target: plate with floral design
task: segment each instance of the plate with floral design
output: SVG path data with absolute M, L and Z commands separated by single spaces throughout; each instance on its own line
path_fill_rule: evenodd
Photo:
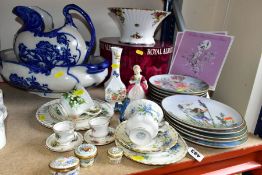
M 176 130 L 172 127 L 167 124 L 169 123 L 163 125 L 162 127 L 155 138 L 154 138 L 150 144 L 143 146 L 134 144 L 129 138 L 129 137 L 126 133 L 126 122 L 127 121 L 123 122 L 116 128 L 115 137 L 117 140 L 119 142 L 124 146 L 129 149 L 136 152 L 146 153 L 150 152 L 154 152 L 165 151 L 169 149 L 174 146 L 177 142 L 178 138 L 178 134 Z
M 223 141 L 225 142 L 219 141 L 221 142 L 206 140 L 208 139 L 202 139 L 195 137 L 193 137 L 189 135 L 183 134 L 181 132 L 181 136 L 186 140 L 193 143 L 204 146 L 208 147 L 217 148 L 231 148 L 239 146 L 243 144 L 248 140 L 248 136 L 247 134 L 245 135 L 241 138 L 236 140 L 230 141 Z
M 163 99 L 162 104 L 163 109 L 168 113 L 169 117 L 180 122 L 191 126 L 196 128 L 200 128 L 204 130 L 213 130 L 220 131 L 231 130 L 239 128 L 243 125 L 244 121 L 241 115 L 237 111 L 230 107 L 224 104 L 217 101 L 206 98 L 190 95 L 174 95 Z
M 190 130 L 185 130 L 182 128 L 180 128 L 176 126 L 176 130 L 180 133 L 191 137 L 194 138 L 206 141 L 213 142 L 230 142 L 240 140 L 247 135 L 247 129 L 246 127 L 243 131 L 243 133 L 239 133 L 241 134 L 235 137 L 212 137 L 204 135 L 203 135 L 189 131 Z
M 61 100 L 59 99 L 55 99 L 44 104 L 37 110 L 36 115 L 35 115 L 38 122 L 42 125 L 48 128 L 51 128 L 57 123 L 61 121 L 52 117 L 51 116 L 48 111 L 49 106 L 59 102 Z M 99 105 L 101 108 L 102 112 L 97 116 L 96 115 L 95 117 L 101 116 L 109 117 L 110 118 L 113 116 L 114 112 L 114 110 L 112 106 L 108 103 L 101 100 L 94 100 L 94 103 Z M 94 118 L 94 117 L 94 116 L 84 115 L 81 115 L 78 119 L 74 121 L 76 125 L 76 130 L 85 130 L 90 129 L 89 122 L 90 119 Z
M 222 137 L 228 138 L 231 137 L 235 137 L 241 135 L 241 132 L 243 135 L 243 133 L 246 128 L 247 127 L 245 122 L 243 122 L 243 124 L 237 128 L 230 130 L 207 130 L 199 128 L 193 127 L 190 125 L 188 125 L 179 121 L 174 119 L 174 118 L 168 116 L 168 114 L 165 114 L 165 120 L 169 122 L 169 124 L 176 128 L 177 125 L 179 127 L 185 129 L 188 131 L 191 131 L 196 133 L 200 133 L 204 135 L 212 136 L 221 138 Z
M 169 92 L 187 94 L 194 94 L 203 93 L 209 90 L 209 85 L 203 81 L 189 76 L 180 75 L 170 74 L 163 74 L 161 75 L 157 75 L 153 76 L 149 79 L 149 83 L 158 89 Z
M 180 93 L 170 92 L 159 89 L 155 87 L 149 83 L 148 89 L 148 93 L 156 95 L 162 97 L 173 96 L 171 95 L 182 94 Z M 201 96 L 206 95 L 207 91 L 203 91 L 205 92 L 197 93 L 192 94 L 194 95 Z
M 123 149 L 124 153 L 125 156 L 130 159 L 137 162 L 150 165 L 164 165 L 173 163 L 177 162 L 181 160 L 186 156 L 188 147 L 187 146 L 187 145 L 183 139 L 183 138 L 179 136 L 178 139 L 177 144 L 168 150 L 166 151 L 151 153 L 141 153 L 133 151 L 128 149 L 122 145 L 117 140 L 115 141 L 117 146 Z

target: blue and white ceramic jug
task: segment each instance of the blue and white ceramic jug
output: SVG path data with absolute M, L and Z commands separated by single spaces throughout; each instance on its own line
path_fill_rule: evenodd
M 47 71 L 57 66 L 68 67 L 82 64 L 89 56 L 91 51 L 95 44 L 95 30 L 92 22 L 88 14 L 75 4 L 71 4 L 64 7 L 63 12 L 64 17 L 65 15 L 65 23 L 61 28 L 53 29 L 53 21 L 51 16 L 49 13 L 38 7 L 17 6 L 13 9 L 13 13 L 23 20 L 23 25 L 18 31 L 15 37 L 14 42 L 14 50 L 17 57 L 22 62 L 28 65 L 41 69 L 41 72 L 46 70 Z M 91 38 L 89 42 L 86 42 L 78 31 L 75 25 L 69 12 L 70 10 L 74 10 L 80 13 L 85 19 L 89 25 L 90 30 L 91 34 Z
M 89 16 L 79 7 L 73 4 L 71 4 L 64 7 L 63 12 L 65 19 L 65 24 L 61 27 L 53 30 L 53 21 L 50 14 L 38 7 L 32 7 L 18 6 L 13 9 L 13 13 L 23 20 L 23 24 L 15 36 L 14 41 L 14 48 L 6 50 L 0 52 L 0 73 L 6 81 L 13 85 L 47 97 L 57 97 L 56 95 L 72 90 L 77 83 L 78 83 L 85 87 L 94 86 L 103 82 L 108 73 L 109 61 L 101 57 L 96 57 L 90 54 L 95 44 L 95 29 Z M 69 13 L 72 9 L 83 15 L 89 25 L 89 28 L 91 35 L 90 41 L 85 41 L 77 30 L 70 13 Z

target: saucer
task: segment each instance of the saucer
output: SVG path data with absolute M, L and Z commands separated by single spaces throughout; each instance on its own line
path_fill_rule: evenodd
M 114 141 L 115 139 L 114 135 L 115 131 L 115 129 L 110 127 L 109 128 L 109 132 L 107 136 L 106 137 L 102 137 L 100 138 L 91 136 L 92 129 L 91 131 L 91 129 L 87 131 L 86 132 L 84 135 L 84 140 L 88 143 L 90 143 L 96 145 L 105 145 L 110 143 Z
M 124 153 L 124 155 L 128 158 L 132 160 L 143 164 L 152 165 L 164 165 L 173 163 L 177 162 L 181 160 L 186 156 L 188 148 L 186 143 L 185 142 L 182 137 L 179 136 L 176 145 L 169 149 L 169 150 L 151 153 L 141 153 L 130 150 L 117 141 L 118 140 L 115 141 L 116 145 L 122 149 L 123 149 Z
M 114 113 L 114 109 L 113 108 L 110 104 L 100 100 L 94 100 L 95 103 L 101 106 L 101 108 L 102 112 L 97 116 L 95 116 L 81 115 L 81 119 L 75 121 L 76 126 L 76 130 L 85 130 L 90 129 L 89 122 L 90 119 L 100 116 L 102 116 L 110 118 L 112 117 Z M 42 125 L 48 128 L 51 128 L 57 123 L 61 121 L 52 117 L 51 116 L 48 111 L 49 106 L 59 102 L 61 100 L 59 99 L 55 99 L 44 104 L 38 109 L 35 116 L 38 122 Z
M 64 152 L 73 150 L 75 148 L 81 144 L 82 144 L 83 140 L 83 135 L 82 137 L 81 133 L 75 132 L 77 133 L 77 137 L 75 141 L 74 139 L 69 145 L 58 145 L 60 144 L 56 141 L 55 134 L 56 133 L 54 133 L 47 138 L 46 141 L 46 147 L 50 150 L 56 152 Z
M 176 130 L 172 127 L 166 124 L 162 127 L 162 131 L 159 131 L 156 137 L 147 145 L 141 146 L 142 145 L 137 145 L 132 142 L 129 137 L 126 133 L 125 131 L 126 129 L 126 125 L 127 121 L 123 122 L 116 128 L 115 136 L 117 141 L 126 148 L 135 152 L 145 153 L 149 153 L 162 151 L 166 151 L 168 150 L 176 144 L 178 139 L 178 134 Z

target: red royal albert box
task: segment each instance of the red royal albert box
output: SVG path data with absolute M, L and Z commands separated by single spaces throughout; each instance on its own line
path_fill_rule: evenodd
M 169 62 L 172 56 L 173 50 L 173 45 L 169 43 L 160 43 L 160 41 L 156 41 L 156 44 L 152 45 L 143 45 L 125 44 L 119 42 L 119 37 L 106 37 L 100 39 L 99 44 L 100 42 L 100 55 L 107 59 L 111 62 L 112 56 L 110 47 L 119 47 L 123 48 L 121 58 L 120 71 L 121 79 L 127 86 L 130 79 L 133 74 L 133 65 L 139 64 L 143 72 L 141 74 L 148 80 L 151 76 L 159 74 L 167 74 L 169 66 Z

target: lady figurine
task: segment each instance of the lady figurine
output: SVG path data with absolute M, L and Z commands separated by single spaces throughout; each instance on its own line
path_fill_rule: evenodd
M 130 98 L 130 100 L 134 100 L 141 99 L 145 98 L 145 94 L 147 93 L 148 86 L 145 77 L 140 74 L 142 70 L 141 69 L 139 65 L 134 65 L 133 68 L 134 74 L 131 78 L 129 82 L 130 83 L 127 90 L 128 94 L 128 98 Z

